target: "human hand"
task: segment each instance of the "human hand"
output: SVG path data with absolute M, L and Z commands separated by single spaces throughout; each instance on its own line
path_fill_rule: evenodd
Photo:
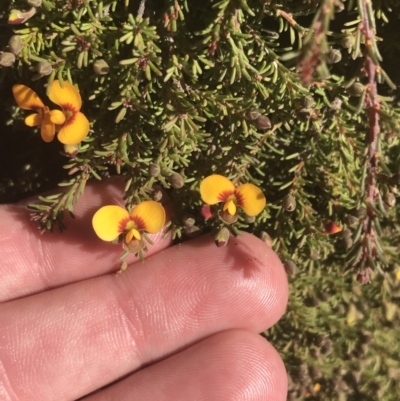
M 144 263 L 136 262 L 121 274 L 116 274 L 121 247 L 99 241 L 92 230 L 91 217 L 101 205 L 120 203 L 121 188 L 117 181 L 111 179 L 104 182 L 89 184 L 76 209 L 77 220 L 67 219 L 68 231 L 40 235 L 24 206 L 18 205 L 0 207 L 0 337 L 0 400 L 11 401 L 59 401 L 74 400 L 87 395 L 85 401 L 128 400 L 152 401 L 223 400 L 286 401 L 287 378 L 283 363 L 278 354 L 267 341 L 257 334 L 274 324 L 282 315 L 286 306 L 288 289 L 285 272 L 275 253 L 260 240 L 247 233 L 230 240 L 227 246 L 218 249 L 209 234 L 170 248 L 170 239 L 163 239 L 161 234 L 152 237 L 155 243 L 147 254 Z

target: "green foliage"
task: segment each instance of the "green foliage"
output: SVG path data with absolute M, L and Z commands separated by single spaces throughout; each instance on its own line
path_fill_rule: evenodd
M 140 201 L 159 197 L 158 187 L 164 188 L 175 204 L 171 227 L 176 240 L 222 227 L 220 220 L 202 218 L 198 183 L 212 172 L 224 175 L 236 183 L 252 182 L 262 188 L 268 200 L 267 208 L 253 221 L 240 217 L 231 230 L 245 230 L 260 235 L 264 230 L 273 238 L 273 247 L 283 260 L 299 266 L 291 281 L 291 301 L 285 318 L 266 335 L 284 355 L 292 381 L 289 399 L 350 400 L 396 400 L 399 389 L 399 332 L 392 325 L 399 316 L 397 305 L 400 285 L 393 272 L 398 270 L 399 208 L 395 206 L 399 176 L 399 109 L 397 105 L 399 42 L 400 31 L 396 26 L 400 8 L 397 1 L 240 0 L 205 1 L 185 0 L 142 1 L 124 0 L 42 0 L 42 6 L 23 24 L 0 28 L 0 44 L 5 52 L 10 52 L 9 38 L 17 34 L 23 45 L 13 64 L 0 69 L 3 114 L 8 128 L 2 154 L 12 152 L 16 159 L 3 164 L 0 179 L 0 195 L 4 201 L 40 191 L 58 180 L 61 193 L 40 200 L 30 207 L 42 229 L 63 224 L 63 214 L 72 211 L 89 179 L 98 179 L 116 173 L 124 175 L 127 208 Z M 91 122 L 91 134 L 80 144 L 78 154 L 68 160 L 59 143 L 43 144 L 39 136 L 22 127 L 23 113 L 12 103 L 11 86 L 18 82 L 33 88 L 44 100 L 46 87 L 55 79 L 69 81 L 79 88 L 83 101 L 82 110 Z M 30 8 L 24 1 L 1 2 L 0 14 L 5 22 L 11 9 L 26 11 Z M 183 186 L 173 184 L 176 173 L 185 180 Z M 329 235 L 335 225 L 343 229 L 340 233 Z M 66 174 L 59 173 L 63 162 Z M 317 382 L 322 388 L 314 394 Z

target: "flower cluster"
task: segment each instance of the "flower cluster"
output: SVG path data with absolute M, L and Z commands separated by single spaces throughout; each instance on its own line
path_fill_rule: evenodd
M 129 252 L 140 253 L 144 246 L 143 233 L 155 234 L 164 227 L 166 214 L 162 205 L 155 201 L 145 201 L 134 207 L 130 213 L 125 209 L 116 205 L 104 206 L 97 211 L 93 217 L 92 224 L 95 232 L 99 238 L 105 241 L 112 242 L 123 237 L 124 248 Z M 227 178 L 221 175 L 214 174 L 205 178 L 200 184 L 200 194 L 203 201 L 209 205 L 214 205 L 223 201 L 222 212 L 232 216 L 237 216 L 237 210 L 239 206 L 249 216 L 255 216 L 263 210 L 266 204 L 266 199 L 260 188 L 250 183 L 243 184 L 237 187 Z M 217 246 L 224 246 L 228 241 L 230 233 L 225 226 L 217 236 L 216 241 Z
M 31 127 L 40 126 L 40 130 L 42 138 L 45 142 L 51 142 L 54 138 L 56 131 L 58 131 L 58 140 L 65 145 L 75 145 L 81 142 L 89 133 L 89 122 L 85 115 L 80 112 L 82 104 L 81 96 L 75 87 L 67 82 L 60 83 L 57 79 L 51 84 L 48 94 L 51 101 L 61 107 L 62 110 L 55 109 L 51 111 L 33 90 L 26 86 L 20 84 L 14 85 L 12 89 L 14 97 L 19 107 L 25 110 L 35 111 L 35 113 L 28 115 L 25 119 L 25 124 Z

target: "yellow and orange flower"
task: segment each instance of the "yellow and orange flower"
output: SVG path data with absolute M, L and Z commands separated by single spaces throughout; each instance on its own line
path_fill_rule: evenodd
M 152 234 L 158 233 L 164 227 L 166 215 L 164 207 L 159 203 L 155 201 L 144 201 L 135 207 L 130 213 L 125 209 L 116 205 L 110 205 L 100 208 L 94 215 L 92 221 L 92 225 L 97 236 L 102 240 L 111 242 L 117 239 L 121 234 L 125 234 L 125 243 L 128 244 L 133 240 L 141 240 L 142 236 L 141 232 L 146 232 Z
M 62 87 L 59 81 L 54 81 L 49 90 L 49 97 L 52 102 L 60 106 L 63 110 L 51 110 L 45 105 L 37 94 L 27 86 L 18 84 L 13 86 L 12 90 L 15 99 L 20 108 L 37 112 L 30 115 L 25 118 L 25 124 L 31 127 L 40 126 L 42 139 L 46 142 L 51 142 L 54 138 L 56 131 L 59 127 L 58 138 L 63 145 L 75 145 L 81 142 L 89 133 L 89 122 L 80 110 L 82 103 L 79 93 L 75 87 L 67 82 L 64 82 Z
M 223 210 L 233 216 L 237 213 L 237 207 L 241 207 L 248 216 L 255 216 L 263 210 L 266 204 L 266 199 L 260 188 L 250 183 L 243 184 L 237 187 L 227 178 L 221 175 L 215 174 L 207 177 L 200 183 L 200 192 L 202 200 L 209 205 L 213 205 L 223 201 Z

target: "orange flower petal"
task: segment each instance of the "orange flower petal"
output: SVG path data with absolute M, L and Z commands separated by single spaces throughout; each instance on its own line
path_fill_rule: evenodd
M 146 201 L 142 202 L 132 210 L 131 215 L 134 219 L 138 230 L 143 230 L 149 233 L 157 233 L 164 227 L 165 221 L 166 216 L 164 207 L 159 203 L 155 201 Z
M 241 185 L 236 189 L 235 194 L 237 198 L 237 204 L 242 207 L 245 213 L 249 216 L 255 216 L 261 212 L 265 208 L 266 204 L 266 199 L 261 189 L 250 183 Z
M 64 80 L 62 88 L 60 81 L 56 80 L 52 83 L 49 92 L 49 97 L 52 102 L 60 106 L 64 109 L 74 111 L 79 111 L 82 105 L 81 97 L 78 91 L 74 86 Z
M 64 124 L 64 123 L 66 119 L 65 115 L 62 111 L 58 110 L 51 110 L 49 113 L 49 115 L 50 119 L 53 124 L 60 125 Z
M 50 120 L 48 115 L 43 118 L 41 125 L 41 136 L 44 142 L 50 142 L 54 139 L 55 133 L 55 126 Z
M 226 199 L 226 197 L 234 193 L 235 188 L 233 183 L 227 178 L 221 175 L 214 174 L 207 177 L 201 182 L 200 187 L 200 192 L 202 200 L 209 205 L 213 205 Z
M 42 118 L 41 113 L 36 113 L 27 116 L 24 121 L 26 125 L 30 127 L 34 127 L 40 125 L 42 121 Z
M 81 112 L 77 112 L 71 117 L 67 120 L 60 130 L 58 134 L 58 138 L 60 142 L 66 145 L 74 145 L 79 143 L 88 135 L 90 127 L 89 122 L 85 115 Z
M 94 214 L 92 221 L 92 225 L 95 232 L 99 238 L 105 241 L 114 241 L 124 230 L 123 224 L 121 224 L 125 219 L 129 219 L 129 213 L 123 208 L 119 206 L 115 205 L 109 205 L 101 208 Z
M 12 87 L 12 91 L 15 99 L 19 107 L 26 110 L 40 110 L 45 107 L 42 101 L 37 94 L 33 90 L 26 86 L 18 84 Z

